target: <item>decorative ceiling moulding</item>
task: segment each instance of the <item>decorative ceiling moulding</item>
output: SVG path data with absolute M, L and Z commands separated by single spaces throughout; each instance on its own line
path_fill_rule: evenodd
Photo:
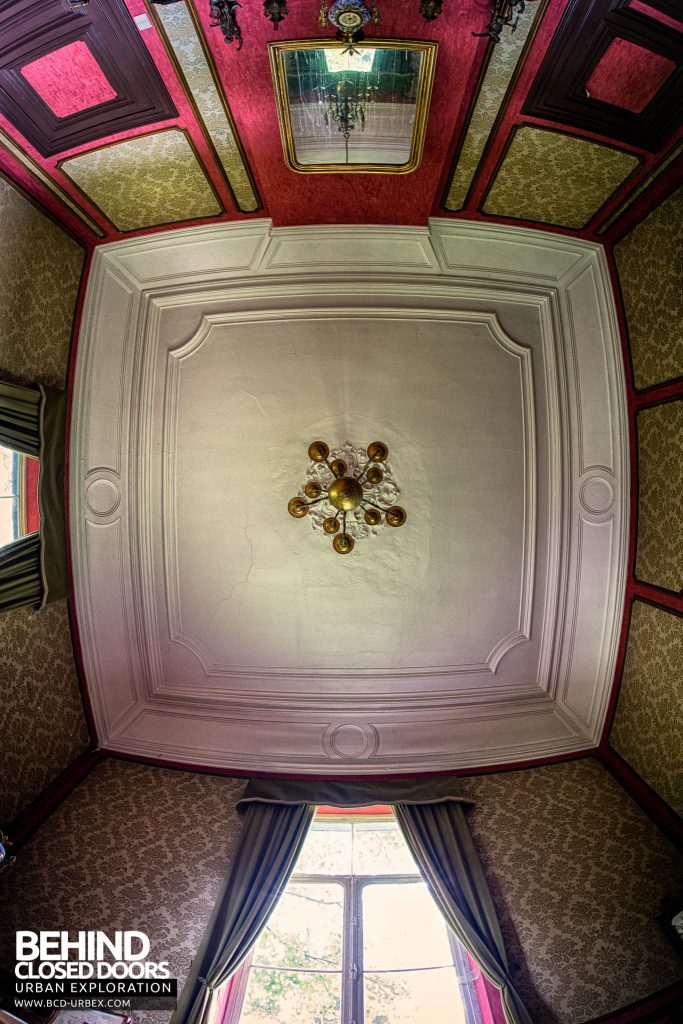
M 524 64 L 547 4 L 547 0 L 541 1 L 528 6 L 519 15 L 515 31 L 502 33 L 499 44 L 488 49 L 474 93 L 468 117 L 454 161 L 453 169 L 444 202 L 445 209 L 456 213 L 467 204 L 473 183 L 485 156 Z
M 268 220 L 198 228 L 100 246 L 94 254 L 79 342 L 74 391 L 70 492 L 74 590 L 86 679 L 103 748 L 125 753 L 247 771 L 367 773 L 448 769 L 565 754 L 597 745 L 605 716 L 620 632 L 628 540 L 628 435 L 619 337 L 602 247 L 544 232 L 437 220 L 428 229 L 350 227 L 272 229 Z M 400 535 L 389 530 L 363 546 L 362 557 L 337 558 L 286 515 L 286 505 L 310 437 L 344 437 L 379 437 L 388 445 L 410 516 Z M 303 381 L 305 402 L 291 401 Z
M 629 10 L 629 0 L 571 0 L 531 88 L 523 110 L 524 114 L 549 120 L 601 135 L 627 145 L 651 151 L 660 149 L 680 123 L 683 104 L 683 36 L 640 12 Z M 677 66 L 640 114 L 590 97 L 586 84 L 612 41 L 619 38 L 671 61 Z M 667 11 L 661 0 L 651 0 L 650 7 Z
M 117 230 L 124 232 L 220 215 L 224 210 L 218 195 L 206 173 L 187 129 L 169 128 L 110 143 L 59 162 L 58 167 Z
M 0 5 L 0 110 L 44 157 L 51 156 L 113 134 L 177 117 L 178 113 L 127 9 L 123 0 L 93 0 L 79 13 L 71 10 L 60 0 L 11 0 Z M 61 118 L 57 117 L 21 73 L 21 68 L 76 42 L 84 43 L 116 94 L 115 98 Z
M 259 209 L 260 202 L 220 78 L 204 39 L 204 35 L 193 6 L 186 0 L 177 0 L 171 5 L 150 5 L 149 10 L 194 110 L 237 208 L 244 213 L 252 213 Z
M 586 226 L 600 209 L 622 188 L 629 177 L 637 172 L 641 161 L 637 156 L 609 146 L 550 129 L 522 126 L 512 131 L 481 207 L 485 214 L 580 230 Z M 571 176 L 566 173 L 570 166 L 572 170 Z
M 90 230 L 98 237 L 104 237 L 105 232 L 73 199 L 70 195 L 66 192 L 13 140 L 0 128 L 0 148 L 18 162 L 34 180 L 47 189 L 59 200 Z

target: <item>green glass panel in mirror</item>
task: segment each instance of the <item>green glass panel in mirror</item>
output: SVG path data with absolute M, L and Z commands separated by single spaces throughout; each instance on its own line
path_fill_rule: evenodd
M 413 49 L 358 46 L 351 48 L 290 49 L 284 53 L 285 74 L 289 103 L 292 138 L 296 160 L 302 165 L 405 165 L 410 157 L 423 53 Z

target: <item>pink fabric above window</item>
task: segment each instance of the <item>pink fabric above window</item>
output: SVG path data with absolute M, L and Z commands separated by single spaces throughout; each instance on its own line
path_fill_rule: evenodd
M 38 532 L 40 528 L 40 523 L 38 499 L 38 484 L 40 468 L 39 459 L 28 457 L 26 460 L 26 491 L 25 495 L 26 503 L 26 519 L 27 533 Z
M 603 101 L 634 113 L 640 113 L 654 97 L 676 66 L 673 61 L 619 37 L 612 40 L 586 83 L 586 88 L 591 98 Z
M 117 94 L 85 43 L 77 41 L 50 53 L 23 67 L 20 72 L 57 117 L 62 118 L 115 98 Z

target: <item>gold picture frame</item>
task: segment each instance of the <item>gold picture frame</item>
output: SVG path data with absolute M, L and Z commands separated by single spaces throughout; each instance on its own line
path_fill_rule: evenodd
M 349 52 L 349 44 L 342 41 L 318 39 L 268 43 L 269 54 L 285 161 L 290 168 L 299 173 L 347 173 L 406 174 L 418 169 L 422 158 L 438 47 L 437 42 L 423 42 L 404 40 L 369 40 L 352 46 L 354 53 L 366 50 L 381 50 L 406 51 L 420 54 L 421 58 L 415 86 L 414 115 L 412 121 L 412 132 L 407 160 L 400 163 L 381 162 L 302 162 L 297 153 L 296 140 L 292 125 L 292 113 L 288 83 L 287 58 L 294 52 L 303 52 L 315 50 Z

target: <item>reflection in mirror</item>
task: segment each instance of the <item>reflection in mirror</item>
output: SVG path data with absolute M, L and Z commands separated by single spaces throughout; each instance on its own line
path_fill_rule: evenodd
M 287 163 L 295 170 L 311 172 L 366 171 L 404 173 L 414 170 L 420 163 L 435 60 L 436 43 L 396 43 L 373 40 L 371 45 L 350 45 L 343 43 L 296 42 L 270 45 L 271 62 L 277 96 L 281 130 Z

